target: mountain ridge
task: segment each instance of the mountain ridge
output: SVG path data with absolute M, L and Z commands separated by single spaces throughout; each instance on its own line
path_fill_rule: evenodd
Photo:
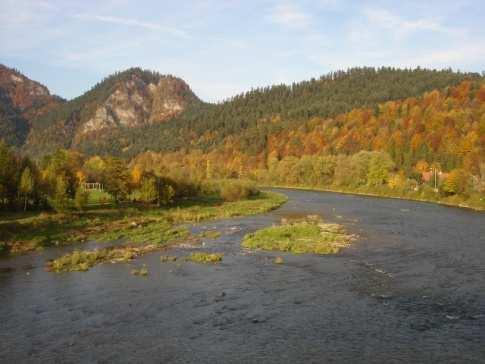
M 318 78 L 291 84 L 253 89 L 216 104 L 203 102 L 194 94 L 186 82 L 177 77 L 135 67 L 108 76 L 82 95 L 68 101 L 59 98 L 58 103 L 36 113 L 22 114 L 22 110 L 32 110 L 28 105 L 16 103 L 11 109 L 5 99 L 16 101 L 11 92 L 2 98 L 3 87 L 0 87 L 0 105 L 3 109 L 3 113 L 9 115 L 10 109 L 16 110 L 18 118 L 9 117 L 11 123 L 2 129 L 10 129 L 15 125 L 23 133 L 16 143 L 25 153 L 38 158 L 59 148 L 72 148 L 87 154 L 111 154 L 131 158 L 147 150 L 159 152 L 193 148 L 209 150 L 231 136 L 240 139 L 250 153 L 257 153 L 264 149 L 265 135 L 273 133 L 275 128 L 296 128 L 312 117 L 332 117 L 362 107 L 375 107 L 382 102 L 420 96 L 425 92 L 454 86 L 466 79 L 479 79 L 479 74 L 454 72 L 450 70 L 405 69 L 364 67 L 329 73 Z M 41 98 L 50 94 L 46 86 L 36 83 L 33 89 Z M 278 123 L 268 122 L 278 117 L 282 122 Z M 9 79 L 20 77 L 17 70 Z

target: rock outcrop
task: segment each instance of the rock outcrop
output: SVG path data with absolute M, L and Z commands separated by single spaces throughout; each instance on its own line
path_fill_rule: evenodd
M 115 127 L 136 127 L 165 121 L 184 111 L 188 104 L 197 99 L 185 82 L 177 78 L 169 76 L 160 76 L 157 82 L 151 82 L 144 79 L 134 71 L 128 79 L 118 83 L 112 93 L 107 97 L 105 101 L 97 106 L 94 115 L 80 125 L 77 134 L 79 136 Z

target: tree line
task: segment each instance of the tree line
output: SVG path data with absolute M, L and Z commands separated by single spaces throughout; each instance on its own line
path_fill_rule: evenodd
M 145 164 L 113 157 L 87 156 L 72 150 L 59 149 L 55 153 L 47 155 L 39 162 L 34 161 L 11 150 L 4 142 L 0 140 L 0 210 L 10 211 L 21 210 L 53 210 L 59 212 L 74 210 L 82 211 L 99 204 L 117 205 L 121 203 L 141 203 L 149 205 L 164 206 L 170 205 L 181 199 L 207 197 L 233 201 L 249 197 L 260 193 L 251 182 L 223 179 L 215 179 L 215 175 L 202 177 L 170 170 L 159 164 Z M 102 186 L 101 190 L 93 190 L 87 187 L 91 184 Z
M 421 97 L 381 103 L 372 108 L 359 108 L 331 118 L 314 117 L 301 123 L 298 128 L 288 128 L 280 116 L 272 117 L 259 125 L 265 137 L 264 149 L 256 153 L 251 151 L 249 141 L 257 141 L 256 129 L 243 131 L 241 135 L 226 137 L 223 142 L 209 150 L 191 148 L 163 153 L 144 153 L 134 158 L 139 163 L 163 165 L 166 171 L 192 173 L 200 177 L 216 166 L 215 173 L 217 177 L 235 177 L 250 178 L 263 183 L 275 183 L 287 185 L 303 185 L 342 189 L 378 190 L 396 195 L 409 193 L 412 197 L 428 199 L 440 198 L 485 201 L 485 83 L 465 81 L 455 86 L 442 91 L 436 90 L 426 93 Z M 379 169 L 380 183 L 373 179 L 369 169 L 372 161 L 382 163 L 386 170 Z M 266 124 L 284 126 L 267 133 Z
M 11 150 L 4 142 L 0 141 L 0 208 L 11 211 L 17 209 L 52 209 L 58 211 L 64 211 L 75 208 L 83 211 L 89 203 L 89 192 L 86 188 L 86 183 L 95 182 L 103 184 L 105 195 L 95 203 L 110 202 L 117 204 L 124 201 L 137 201 L 162 205 L 170 204 L 177 196 L 187 196 L 196 192 L 196 187 L 189 183 L 177 182 L 149 172 L 130 167 L 126 161 L 115 157 L 86 157 L 75 151 L 61 149 L 50 155 L 45 156 L 38 164 L 26 156 L 20 155 Z
M 269 87 L 257 88 L 217 104 L 198 103 L 192 105 L 180 115 L 165 123 L 144 126 L 139 128 L 118 128 L 114 130 L 103 131 L 79 142 L 75 147 L 87 154 L 108 154 L 131 158 L 147 150 L 165 152 L 172 152 L 188 147 L 200 149 L 206 152 L 218 147 L 229 137 L 235 137 L 245 144 L 245 149 L 252 154 L 260 153 L 266 146 L 268 135 L 287 129 L 291 130 L 299 128 L 309 120 L 315 118 L 325 119 L 349 112 L 353 109 L 365 107 L 376 108 L 379 103 L 411 97 L 418 97 L 429 91 L 455 86 L 466 79 L 480 79 L 478 74 L 454 72 L 450 70 L 441 70 L 378 68 L 365 67 L 331 73 L 322 77 L 288 85 L 277 85 Z M 281 121 L 277 123 L 270 122 L 276 118 Z

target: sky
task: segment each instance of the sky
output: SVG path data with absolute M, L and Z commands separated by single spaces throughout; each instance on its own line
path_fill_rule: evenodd
M 255 87 L 294 82 L 321 76 L 329 72 L 356 66 L 379 66 L 441 68 L 451 67 L 456 70 L 482 72 L 485 68 L 485 8 L 483 0 L 408 0 L 404 1 L 302 0 L 275 1 L 269 0 L 169 0 L 108 0 L 104 1 L 84 0 L 0 0 L 0 63 L 16 68 L 31 78 L 44 84 L 54 93 L 68 99 L 78 96 L 111 73 L 136 66 L 178 76 L 185 80 L 199 97 L 206 101 L 217 102 Z

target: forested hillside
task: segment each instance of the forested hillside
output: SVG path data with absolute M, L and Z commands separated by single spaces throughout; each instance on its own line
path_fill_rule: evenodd
M 27 120 L 21 116 L 12 103 L 10 99 L 2 89 L 0 89 L 0 140 L 2 139 L 11 146 L 19 146 L 23 144 L 27 136 L 29 130 L 29 126 Z
M 146 150 L 159 151 L 173 151 L 183 148 L 195 148 L 207 151 L 219 144 L 228 136 L 235 135 L 245 146 L 245 150 L 253 154 L 257 154 L 265 149 L 268 135 L 279 130 L 290 129 L 297 127 L 312 117 L 332 117 L 359 107 L 374 107 L 381 102 L 421 96 L 424 92 L 453 86 L 466 79 L 477 79 L 479 75 L 457 73 L 450 70 L 437 71 L 420 69 L 404 70 L 389 68 L 354 68 L 346 72 L 342 71 L 328 74 L 320 78 L 289 85 L 281 85 L 252 90 L 219 104 L 196 104 L 168 122 L 160 125 L 150 125 L 135 129 L 121 128 L 110 133 L 100 134 L 95 138 L 85 140 L 77 147 L 87 154 L 113 154 L 132 157 Z M 267 121 L 277 116 L 279 123 L 272 123 Z
M 18 71 L 0 64 L 0 139 L 15 147 L 20 147 L 24 144 L 31 126 L 31 121 L 47 112 L 51 109 L 55 108 L 64 101 L 60 98 L 50 94 L 49 90 L 43 85 L 26 77 Z
M 195 96 L 186 83 L 178 78 L 136 68 L 132 68 L 120 73 L 116 73 L 103 80 L 86 93 L 33 120 L 33 128 L 30 133 L 24 150 L 35 157 L 54 152 L 58 148 L 70 148 L 82 144 L 84 140 L 96 139 L 110 134 L 119 128 L 124 128 L 128 134 L 135 128 L 145 125 L 150 125 L 168 120 L 182 112 L 188 107 L 200 103 L 199 99 Z
M 265 184 L 295 186 L 306 186 L 427 199 L 444 199 L 453 203 L 457 199 L 467 199 L 472 204 L 481 205 L 485 203 L 485 83 L 480 80 L 463 82 L 440 92 L 436 90 L 426 93 L 420 98 L 415 97 L 382 103 L 375 107 L 359 108 L 330 118 L 314 117 L 303 120 L 295 127 L 278 115 L 261 122 L 255 128 L 245 130 L 239 135 L 225 137 L 224 142 L 208 150 L 192 148 L 174 152 L 157 154 L 152 152 L 139 155 L 132 163 L 143 170 L 157 168 L 167 175 L 185 174 L 193 178 L 239 177 L 252 179 Z M 255 149 L 249 147 L 251 138 L 257 139 L 258 132 L 264 136 L 264 144 Z
M 287 86 L 282 85 L 252 90 L 219 104 L 202 103 L 182 80 L 135 68 L 108 77 L 83 95 L 38 115 L 25 125 L 19 119 L 15 124 L 17 130 L 30 130 L 23 151 L 38 161 L 62 147 L 81 157 L 98 156 L 105 158 L 119 157 L 131 162 L 130 167 L 134 174 L 140 176 L 148 175 L 180 181 L 195 181 L 229 178 L 250 179 L 262 184 L 311 187 L 450 202 L 485 208 L 485 80 L 479 75 L 444 71 L 358 68 Z M 9 123 L 2 127 L 12 139 L 18 134 L 8 131 Z M 11 110 L 4 107 L 0 115 L 10 115 Z M 82 181 L 98 182 L 88 174 Z

